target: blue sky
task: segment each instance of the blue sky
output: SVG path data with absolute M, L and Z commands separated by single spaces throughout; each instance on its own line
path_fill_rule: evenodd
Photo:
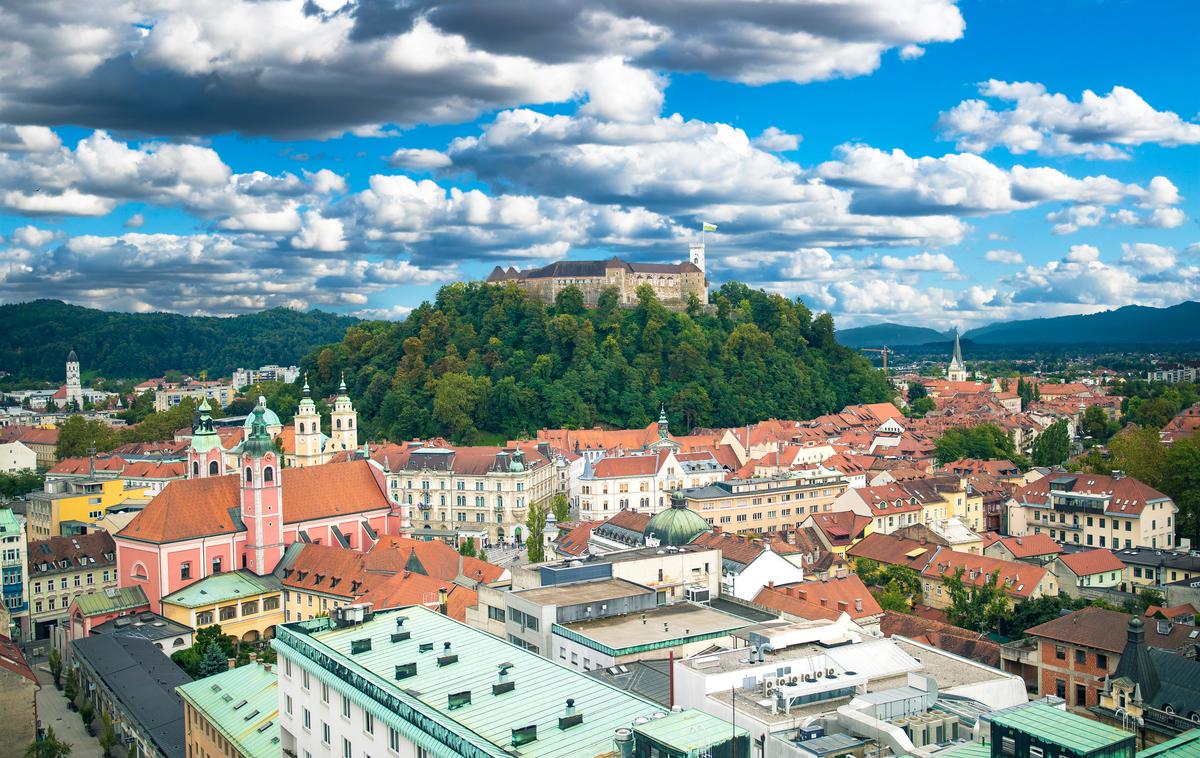
M 200 5 L 131 0 L 116 9 L 68 0 L 0 10 L 0 243 L 0 301 L 53 297 L 107 309 L 228 314 L 274 306 L 315 307 L 374 317 L 399 317 L 450 280 L 484 277 L 494 265 L 528 267 L 564 257 L 681 260 L 702 218 L 721 227 L 707 240 L 710 283 L 740 279 L 833 312 L 842 327 L 886 320 L 937 327 L 1101 310 L 1131 303 L 1165 305 L 1200 297 L 1200 102 L 1193 36 L 1200 20 L 1196 3 L 843 0 L 839 2 L 699 0 L 649 5 L 628 0 L 476 3 L 468 0 L 228 0 Z

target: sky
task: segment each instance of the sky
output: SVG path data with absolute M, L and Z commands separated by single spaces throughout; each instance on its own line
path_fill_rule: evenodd
M 662 0 L 216 0 L 0 1 L 0 303 L 50 298 L 112 310 L 227 315 L 273 307 L 318 308 L 373 318 L 400 318 L 448 282 L 483 278 L 497 265 L 525 268 L 563 259 L 684 260 L 704 221 L 719 227 L 706 235 L 709 285 L 737 279 L 833 313 L 839 328 L 888 321 L 939 328 L 1200 299 L 1200 61 L 1193 55 L 1200 3 L 1145 0 Z

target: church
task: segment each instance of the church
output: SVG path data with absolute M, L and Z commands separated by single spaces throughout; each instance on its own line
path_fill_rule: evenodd
M 968 381 L 968 375 L 962 355 L 958 329 L 956 328 L 954 332 L 954 344 L 952 357 L 946 372 L 946 379 L 951 382 L 964 382 Z

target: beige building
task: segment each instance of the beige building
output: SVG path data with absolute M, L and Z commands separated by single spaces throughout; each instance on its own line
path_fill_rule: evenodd
M 701 487 L 725 479 L 725 470 L 711 452 L 682 453 L 669 449 L 661 449 L 653 452 L 626 456 L 605 456 L 594 462 L 586 461 L 583 473 L 577 481 L 579 517 L 583 520 L 605 519 L 622 509 L 655 514 L 670 506 L 670 494 L 681 489 Z
M 82 593 L 115 588 L 119 585 L 114 541 L 107 532 L 93 532 L 74 536 L 55 536 L 47 539 L 30 541 L 28 548 L 28 571 L 31 639 L 37 640 L 51 638 L 56 627 L 65 626 L 72 600 Z
M 799 527 L 810 514 L 832 511 L 834 502 L 847 490 L 848 484 L 838 472 L 821 468 L 793 472 L 786 475 L 756 479 L 737 479 L 715 482 L 703 487 L 683 491 L 687 506 L 713 526 L 720 527 L 723 531 L 767 533 Z
M 692 262 L 667 264 L 630 263 L 614 257 L 605 261 L 559 261 L 540 268 L 519 271 L 513 267 L 506 269 L 496 266 L 487 279 L 487 283 L 500 284 L 515 282 L 530 294 L 548 304 L 553 303 L 559 292 L 571 286 L 580 289 L 585 305 L 595 306 L 604 291 L 611 288 L 617 291 L 619 304 L 628 306 L 637 304 L 637 288 L 648 285 L 665 306 L 682 309 L 693 295 L 702 304 L 708 303 L 707 284 L 704 271 Z
M 155 390 L 154 403 L 155 412 L 162 412 L 179 405 L 185 398 L 191 398 L 198 404 L 203 398 L 217 403 L 222 407 L 229 405 L 237 395 L 237 391 L 233 386 L 217 382 L 199 382 L 192 384 L 180 385 L 172 388 Z
M 6 636 L 0 634 L 0 711 L 4 716 L 0 721 L 0 744 L 8 745 L 13 755 L 22 755 L 25 747 L 34 741 L 37 734 L 38 719 L 35 698 L 39 685 L 19 646 Z
M 1168 496 L 1135 479 L 1118 474 L 1113 476 L 1079 473 L 1064 473 L 1043 478 L 1017 489 L 1008 505 L 1008 533 L 1015 536 L 1030 534 L 1047 534 L 1058 542 L 1117 550 L 1139 547 L 1165 549 L 1174 547 L 1177 507 Z

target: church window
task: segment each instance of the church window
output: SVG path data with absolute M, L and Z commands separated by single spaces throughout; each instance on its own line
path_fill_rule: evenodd
M 219 472 L 219 465 L 217 461 L 211 461 L 209 464 L 209 476 L 216 476 Z
M 191 578 L 191 566 L 190 562 L 183 562 L 180 566 L 180 578 L 184 580 Z
M 342 427 L 341 419 L 340 418 L 336 420 L 336 428 L 340 430 Z
M 353 419 L 348 419 L 347 422 L 347 428 L 353 428 L 353 423 L 354 423 Z
M 305 431 L 305 426 L 303 422 L 302 421 L 299 425 L 299 433 L 304 435 Z
M 132 577 L 135 579 L 147 579 L 148 577 L 147 569 L 143 563 L 137 561 L 132 568 Z
M 245 480 L 247 483 L 252 482 L 252 470 L 248 466 L 245 470 Z
M 264 482 L 273 482 L 273 468 L 269 466 L 264 469 Z
M 199 462 L 193 462 L 192 468 L 193 476 L 198 478 L 200 471 L 199 466 Z

